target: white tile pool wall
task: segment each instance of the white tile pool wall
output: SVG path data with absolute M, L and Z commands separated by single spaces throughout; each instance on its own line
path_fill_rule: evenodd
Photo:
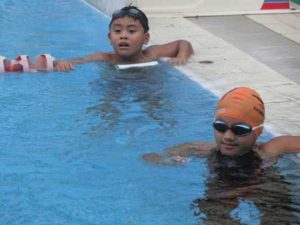
M 126 0 L 91 0 L 83 0 L 85 1 L 93 6 L 97 8 L 106 14 L 110 16 L 115 10 L 123 7 L 128 4 L 128 1 Z

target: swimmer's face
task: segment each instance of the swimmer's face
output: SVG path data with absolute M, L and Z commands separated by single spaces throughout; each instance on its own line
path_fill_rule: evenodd
M 143 28 L 139 20 L 131 18 L 132 17 L 125 16 L 114 20 L 111 25 L 110 30 L 108 36 L 115 51 L 117 55 L 124 59 L 129 60 L 133 60 L 138 61 L 140 56 L 143 44 L 147 44 L 149 40 L 149 33 L 145 33 Z
M 236 135 L 229 129 L 223 133 L 218 131 L 215 128 L 214 131 L 215 138 L 218 148 L 223 155 L 226 155 L 231 157 L 240 156 L 248 152 L 252 149 L 255 144 L 257 138 L 255 132 L 256 131 L 253 131 L 248 134 L 241 136 Z M 226 117 L 221 117 L 220 120 L 225 122 L 229 127 L 236 124 L 241 124 L 242 122 L 238 120 L 232 118 Z

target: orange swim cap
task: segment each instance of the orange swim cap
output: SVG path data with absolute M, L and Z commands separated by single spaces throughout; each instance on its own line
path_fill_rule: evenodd
M 228 117 L 233 118 L 250 125 L 253 127 L 263 124 L 265 116 L 264 104 L 259 94 L 255 91 L 249 88 L 245 87 L 239 87 L 231 90 L 224 95 L 219 101 L 216 110 L 215 115 L 215 119 L 219 119 L 221 117 Z M 262 133 L 263 128 L 260 128 L 255 131 L 257 137 Z

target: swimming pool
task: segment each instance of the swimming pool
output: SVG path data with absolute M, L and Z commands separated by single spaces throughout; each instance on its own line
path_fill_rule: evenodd
M 122 72 L 116 71 L 111 65 L 100 63 L 80 65 L 70 73 L 40 73 L 8 74 L 0 76 L 0 102 L 2 109 L 0 116 L 2 123 L 0 131 L 1 161 L 0 186 L 0 224 L 122 224 L 159 224 L 201 224 L 201 216 L 196 215 L 197 207 L 192 207 L 194 199 L 203 199 L 208 188 L 206 184 L 209 174 L 205 159 L 193 160 L 185 166 L 177 167 L 151 166 L 141 160 L 141 155 L 147 152 L 161 152 L 164 148 L 185 142 L 198 140 L 213 141 L 211 123 L 216 97 L 178 71 L 163 63 L 156 67 Z M 0 3 L 1 54 L 11 58 L 17 55 L 27 53 L 32 57 L 40 53 L 50 53 L 60 59 L 73 58 L 92 53 L 97 49 L 105 51 L 111 49 L 106 37 L 109 19 L 78 0 L 22 1 L 5 0 Z M 277 166 L 291 184 L 299 182 L 297 162 L 284 158 Z M 257 209 L 248 200 L 240 199 L 240 205 L 232 213 L 232 218 L 241 218 L 245 221 Z M 293 202 L 298 202 L 297 186 L 291 185 Z M 294 209 L 289 211 L 296 215 L 298 204 L 293 203 Z

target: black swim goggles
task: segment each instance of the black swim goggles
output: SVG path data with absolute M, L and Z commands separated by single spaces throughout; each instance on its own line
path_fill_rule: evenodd
M 119 9 L 113 12 L 112 16 L 111 23 L 116 19 L 121 18 L 119 17 L 129 16 L 135 19 L 138 19 L 143 27 L 145 32 L 148 32 L 149 28 L 148 24 L 148 20 L 144 13 L 138 9 L 133 7 L 125 7 L 121 9 Z
M 263 127 L 263 124 L 253 127 L 245 123 L 241 123 L 235 124 L 231 126 L 228 126 L 228 124 L 221 120 L 215 120 L 213 124 L 214 129 L 219 132 L 221 133 L 225 133 L 227 130 L 231 130 L 232 133 L 237 136 L 245 136 L 249 134 L 253 131 L 261 127 Z

